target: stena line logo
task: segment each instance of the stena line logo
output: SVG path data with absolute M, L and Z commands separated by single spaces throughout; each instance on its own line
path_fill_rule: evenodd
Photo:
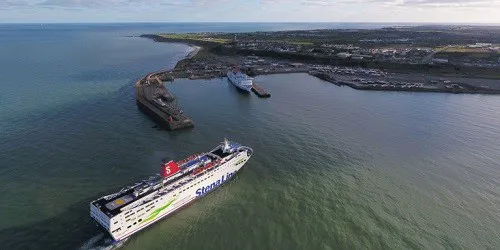
M 235 173 L 233 171 L 232 173 L 228 173 L 228 174 L 224 176 L 224 174 L 222 177 L 211 184 L 210 185 L 199 188 L 196 191 L 196 197 L 201 196 L 213 190 L 225 182 L 232 177 Z

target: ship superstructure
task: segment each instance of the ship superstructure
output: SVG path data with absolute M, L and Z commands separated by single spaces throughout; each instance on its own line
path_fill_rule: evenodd
M 221 144 L 209 152 L 200 154 L 196 154 L 178 162 L 172 161 L 162 165 L 161 173 L 132 186 L 124 188 L 119 192 L 102 197 L 90 203 L 90 216 L 117 241 L 124 239 L 197 199 L 211 192 L 229 180 L 246 163 L 253 153 L 252 149 L 237 143 L 225 140 Z
M 249 92 L 251 91 L 253 84 L 253 78 L 250 77 L 239 70 L 235 68 L 235 69 L 228 71 L 227 76 L 230 82 L 238 88 L 244 91 Z

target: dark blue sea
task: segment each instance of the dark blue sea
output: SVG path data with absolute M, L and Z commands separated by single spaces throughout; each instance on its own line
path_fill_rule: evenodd
M 148 72 L 172 67 L 192 50 L 187 45 L 160 43 L 134 36 L 146 33 L 215 31 L 222 32 L 334 28 L 378 28 L 389 24 L 281 23 L 177 23 L 169 24 L 0 24 L 0 249 L 366 249 L 499 249 L 500 243 L 500 97 L 493 95 L 426 93 L 370 92 L 335 86 L 304 74 L 260 76 L 254 80 L 273 94 L 268 100 L 240 93 L 223 78 L 210 80 L 176 80 L 167 86 L 178 97 L 182 109 L 197 123 L 193 129 L 171 132 L 156 129 L 153 121 L 136 108 L 133 82 Z M 163 158 L 180 159 L 192 153 L 209 150 L 225 137 L 252 147 L 255 153 L 233 181 L 187 208 L 116 245 L 89 218 L 89 202 L 156 173 Z

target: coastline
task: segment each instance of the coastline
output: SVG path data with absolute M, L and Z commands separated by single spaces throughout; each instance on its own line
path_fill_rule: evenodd
M 186 44 L 189 46 L 194 50 L 191 50 L 185 58 L 188 59 L 192 58 L 198 54 L 198 53 L 202 48 L 203 47 L 191 44 Z
M 393 72 L 387 71 L 383 73 L 397 74 L 402 82 L 396 82 L 393 84 L 387 84 L 384 80 L 378 79 L 386 84 L 378 84 L 373 81 L 367 81 L 368 83 L 355 82 L 351 80 L 337 79 L 336 75 L 328 64 L 321 67 L 330 67 L 330 69 L 324 70 L 317 70 L 311 65 L 294 61 L 265 57 L 254 56 L 268 62 L 274 59 L 276 61 L 291 65 L 296 64 L 305 65 L 300 67 L 274 68 L 263 70 L 260 68 L 256 71 L 246 69 L 246 73 L 252 76 L 274 74 L 306 73 L 319 79 L 333 83 L 339 86 L 345 85 L 358 90 L 387 91 L 424 92 L 459 93 L 482 94 L 500 94 L 500 87 L 496 79 L 485 79 L 478 77 L 468 77 L 440 75 L 432 75 L 430 74 L 426 76 L 428 82 L 419 81 L 412 77 L 405 77 L 405 74 L 417 74 L 411 71 L 405 72 Z M 220 77 L 224 77 L 228 69 L 235 65 L 242 65 L 249 55 L 241 55 L 236 52 L 229 56 L 227 51 L 221 52 L 221 44 L 205 41 L 196 41 L 184 39 L 175 39 L 169 38 L 159 35 L 146 35 L 140 37 L 151 39 L 157 42 L 178 43 L 186 45 L 192 48 L 185 58 L 178 61 L 173 69 L 157 72 L 159 77 L 163 80 L 168 81 L 172 81 L 176 78 L 199 79 L 208 79 Z M 373 78 L 370 76 L 359 76 L 368 79 Z M 366 68 L 365 71 L 376 70 L 376 69 Z M 357 68 L 350 67 L 352 70 Z

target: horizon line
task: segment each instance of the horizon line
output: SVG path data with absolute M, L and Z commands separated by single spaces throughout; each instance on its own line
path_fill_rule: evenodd
M 496 25 L 500 26 L 500 22 L 497 23 L 493 22 L 431 22 L 433 21 L 425 22 L 413 22 L 409 21 L 393 22 L 379 22 L 357 21 L 341 21 L 343 22 L 335 21 L 269 21 L 265 22 L 251 21 L 131 21 L 111 22 L 87 21 L 85 22 L 0 22 L 0 25 L 9 24 L 77 24 L 183 24 L 181 23 L 190 24 L 217 23 L 239 23 L 243 24 L 247 23 L 252 24 L 252 23 L 257 24 L 301 24 L 426 24 L 449 25 L 492 25 L 492 26 Z

